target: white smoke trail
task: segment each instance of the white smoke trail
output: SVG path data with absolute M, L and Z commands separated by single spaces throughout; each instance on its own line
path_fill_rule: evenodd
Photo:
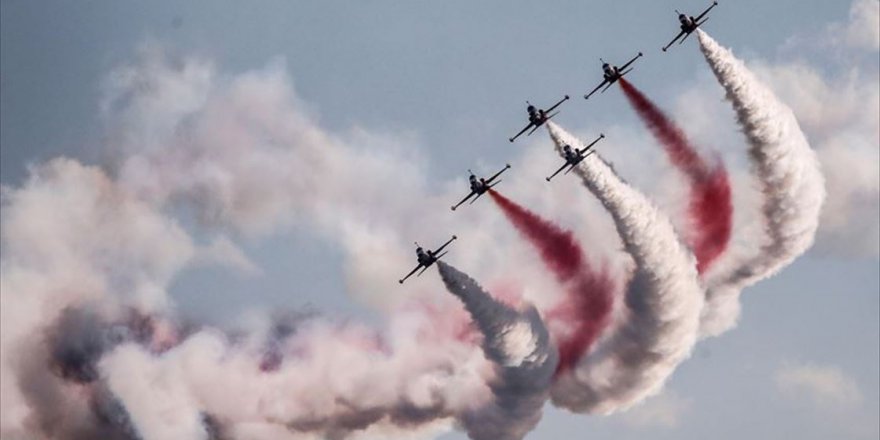
M 758 252 L 753 256 L 733 262 L 728 274 L 713 282 L 707 292 L 706 304 L 701 322 L 701 334 L 707 336 L 717 335 L 735 326 L 740 310 L 738 297 L 742 289 L 775 274 L 812 246 L 819 223 L 819 218 L 826 192 L 819 163 L 791 109 L 783 103 L 747 69 L 743 62 L 733 56 L 731 51 L 722 47 L 703 31 L 697 30 L 701 50 L 716 77 L 725 90 L 727 99 L 733 105 L 738 121 L 749 143 L 748 155 L 764 198 L 762 209 L 765 236 Z
M 218 426 L 235 438 L 255 438 L 245 433 L 256 426 L 275 426 L 290 434 L 343 438 L 367 434 L 384 439 L 395 433 L 408 436 L 425 429 L 448 429 L 454 415 L 490 392 L 478 372 L 486 363 L 478 347 L 457 339 L 446 315 L 418 309 L 400 310 L 391 317 L 386 333 L 355 325 L 336 325 L 325 319 L 315 319 L 278 344 L 276 365 L 263 372 L 266 342 L 259 332 L 232 337 L 210 328 L 176 331 L 156 322 L 145 327 L 127 316 L 133 310 L 151 316 L 168 312 L 167 284 L 189 264 L 226 263 L 243 266 L 232 244 L 201 246 L 162 211 L 162 207 L 139 199 L 101 170 L 62 158 L 34 168 L 31 178 L 20 188 L 3 188 L 0 272 L 0 372 L 2 407 L 0 435 L 3 439 L 189 439 L 210 438 Z
M 482 345 L 486 356 L 495 366 L 495 377 L 490 384 L 494 399 L 480 407 L 464 413 L 461 417 L 470 437 L 476 440 L 520 440 L 540 421 L 543 405 L 549 394 L 549 388 L 558 360 L 558 350 L 551 344 L 548 331 L 536 309 L 530 306 L 527 310 L 520 312 L 496 300 L 482 289 L 472 278 L 442 261 L 437 261 L 439 272 L 448 290 L 461 299 L 484 337 Z
M 704 296 L 696 269 L 695 258 L 680 240 L 669 218 L 643 195 L 621 179 L 607 163 L 594 153 L 574 169 L 585 185 L 600 201 L 612 216 L 625 249 L 635 261 L 635 269 L 624 297 L 625 315 L 619 328 L 592 353 L 584 358 L 572 373 L 560 377 L 552 389 L 553 403 L 575 411 L 605 414 L 627 408 L 659 390 L 678 364 L 688 357 L 696 339 Z M 559 153 L 566 143 L 575 148 L 584 148 L 581 142 L 555 124 L 549 122 L 548 129 Z

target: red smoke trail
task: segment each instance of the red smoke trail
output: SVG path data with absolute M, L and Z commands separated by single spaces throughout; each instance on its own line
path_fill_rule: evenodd
M 630 103 L 658 141 L 662 144 L 672 163 L 687 176 L 691 184 L 691 190 L 689 204 L 689 216 L 696 228 L 695 233 L 691 234 L 688 241 L 697 259 L 699 272 L 703 273 L 725 250 L 730 240 L 732 224 L 732 212 L 731 191 L 728 176 L 723 164 L 709 166 L 699 155 L 680 128 L 674 123 L 655 105 L 630 83 L 622 78 L 618 81 Z
M 547 314 L 547 320 L 558 320 L 566 323 L 567 330 L 559 330 L 558 326 L 549 326 L 559 346 L 560 358 L 557 374 L 570 370 L 588 350 L 609 322 L 613 304 L 612 293 L 614 289 L 614 284 L 606 269 L 594 270 L 589 264 L 571 231 L 564 230 L 515 203 L 493 190 L 489 190 L 489 193 L 518 231 L 530 241 L 538 250 L 544 263 L 549 267 L 558 281 L 567 287 L 566 300 Z

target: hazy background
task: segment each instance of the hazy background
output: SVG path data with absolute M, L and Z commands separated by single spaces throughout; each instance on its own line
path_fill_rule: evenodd
M 27 175 L 27 165 L 65 154 L 98 165 L 115 160 L 99 111 L 102 83 L 111 69 L 131 61 L 143 45 L 158 45 L 174 53 L 210 59 L 221 73 L 232 75 L 283 61 L 299 96 L 329 132 L 360 127 L 409 139 L 430 158 L 429 181 L 444 182 L 478 163 L 501 164 L 532 142 L 549 142 L 544 136 L 512 145 L 506 142 L 525 122 L 524 100 L 547 106 L 567 93 L 573 96 L 558 119 L 562 125 L 592 133 L 613 126 L 639 133 L 644 131 L 616 87 L 586 102 L 579 98 L 601 79 L 598 57 L 620 64 L 640 50 L 646 54 L 629 78 L 664 108 L 671 109 L 698 140 L 729 153 L 744 141 L 712 137 L 714 124 L 729 126 L 730 112 L 700 119 L 688 112 L 691 98 L 699 108 L 723 108 L 719 92 L 693 40 L 662 55 L 659 49 L 678 31 L 674 7 L 695 15 L 709 5 L 694 0 L 614 2 L 540 2 L 285 2 L 45 2 L 3 1 L 0 17 L 0 178 L 4 186 L 18 186 Z M 828 181 L 857 194 L 854 203 L 843 203 L 852 193 L 830 189 L 828 206 L 852 218 L 831 232 L 821 233 L 818 248 L 776 277 L 747 290 L 743 296 L 743 318 L 737 330 L 699 344 L 693 358 L 680 367 L 664 393 L 625 415 L 606 418 L 568 414 L 550 407 L 530 439 L 584 438 L 723 439 L 796 437 L 805 439 L 876 438 L 880 432 L 880 276 L 878 272 L 876 175 L 861 168 Z M 713 11 L 705 30 L 751 62 L 777 86 L 816 79 L 831 93 L 823 100 L 790 86 L 783 93 L 797 112 L 845 104 L 870 116 L 877 108 L 876 96 L 858 92 L 877 89 L 876 48 L 847 52 L 858 44 L 833 40 L 853 27 L 849 1 L 771 1 L 725 1 Z M 193 269 L 177 279 L 172 289 L 183 313 L 220 324 L 249 307 L 313 308 L 371 319 L 373 314 L 346 295 L 339 250 L 303 230 L 243 243 L 248 256 L 263 269 L 260 276 L 246 280 L 219 269 Z M 638 183 L 651 181 L 633 161 L 659 159 L 656 149 L 626 153 L 608 152 L 624 175 Z M 861 126 L 853 128 L 856 137 L 867 133 L 867 153 L 833 167 L 832 172 L 847 171 L 852 163 L 877 169 L 875 137 Z M 823 139 L 821 127 L 806 126 L 810 140 Z M 856 180 L 854 190 L 834 179 Z M 301 286 L 293 292 L 290 286 L 294 278 Z M 868 32 L 878 22 L 868 17 Z M 464 438 L 459 432 L 443 438 Z

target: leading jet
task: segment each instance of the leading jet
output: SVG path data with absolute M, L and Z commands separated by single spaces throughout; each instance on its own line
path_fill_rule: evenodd
M 566 163 L 563 165 L 550 176 L 544 179 L 549 182 L 554 177 L 564 170 L 567 166 L 568 168 L 564 174 L 568 174 L 570 171 L 587 157 L 592 154 L 591 148 L 599 141 L 604 138 L 604 134 L 600 134 L 598 138 L 584 148 L 578 150 L 572 149 L 572 147 L 567 144 L 563 146 L 563 155 Z
M 451 210 L 455 211 L 458 207 L 475 195 L 477 196 L 469 203 L 472 204 L 489 189 L 500 183 L 499 179 L 496 183 L 495 181 L 502 173 L 511 167 L 508 163 L 504 168 L 489 178 L 488 179 L 482 178 L 477 178 L 469 169 L 470 177 L 469 175 L 470 191 L 468 195 L 455 205 L 451 207 Z
M 418 264 L 412 271 L 403 278 L 398 281 L 401 284 L 420 269 L 422 269 L 417 276 L 419 276 L 426 270 L 443 256 L 447 253 L 441 251 L 458 238 L 454 234 L 452 238 L 434 251 L 429 250 L 425 251 L 416 241 L 416 252 Z
M 531 128 L 532 129 L 527 136 L 531 134 L 550 119 L 559 113 L 550 113 L 570 97 L 566 94 L 561 100 L 547 110 L 538 109 L 527 101 L 527 108 L 529 123 L 526 127 L 513 137 L 509 138 L 509 142 L 514 142 L 514 140 Z
M 703 19 L 711 9 L 718 5 L 718 1 L 713 1 L 712 5 L 703 12 L 698 17 L 689 16 L 676 10 L 680 24 L 680 33 L 668 44 L 661 49 L 665 53 L 669 47 L 681 38 L 680 44 L 682 44 L 691 33 L 708 20 L 708 17 Z
M 640 57 L 643 55 L 640 51 L 638 55 L 620 67 L 611 65 L 600 58 L 600 61 L 604 64 L 602 65 L 603 73 L 603 81 L 594 89 L 583 97 L 588 100 L 594 93 L 607 84 L 607 85 L 602 91 L 602 93 L 626 74 L 633 69 L 626 69 Z

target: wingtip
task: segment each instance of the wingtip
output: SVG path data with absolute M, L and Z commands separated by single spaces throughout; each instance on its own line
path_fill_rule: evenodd
M 565 100 L 569 99 L 569 95 L 564 95 L 564 99 L 567 99 Z
M 454 240 L 458 238 L 456 235 L 453 235 L 452 238 Z
M 457 210 L 456 209 L 456 207 L 452 206 L 450 209 L 453 211 Z
M 640 52 L 638 54 L 639 57 L 643 56 L 643 54 L 644 53 Z
M 509 142 L 513 143 L 514 141 L 514 139 L 513 138 L 509 138 Z
M 600 138 L 604 138 L 606 136 L 602 133 L 600 133 Z
M 506 164 L 506 167 L 504 168 L 511 168 L 511 165 L 510 164 Z
M 551 179 L 548 177 L 547 177 L 544 179 L 548 182 L 550 182 Z
M 584 95 L 584 99 L 586 100 L 590 97 L 588 95 Z
M 399 284 L 403 284 L 403 280 L 398 280 L 399 282 Z

